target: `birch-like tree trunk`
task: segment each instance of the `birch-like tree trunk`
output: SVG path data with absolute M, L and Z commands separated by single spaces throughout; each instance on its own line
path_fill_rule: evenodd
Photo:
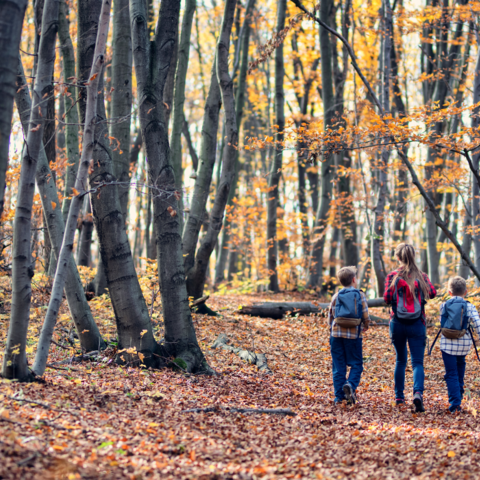
M 97 116 L 97 101 L 101 75 L 105 60 L 105 52 L 110 16 L 110 0 L 104 0 L 102 4 L 97 38 L 89 81 L 86 85 L 87 95 L 85 122 L 83 137 L 83 148 L 74 189 L 79 192 L 73 197 L 71 202 L 62 244 L 58 258 L 57 269 L 52 289 L 51 297 L 39 340 L 33 370 L 35 374 L 41 376 L 45 372 L 49 349 L 62 299 L 62 295 L 68 271 L 68 267 L 72 256 L 74 239 L 77 226 L 77 221 L 84 196 L 87 194 L 87 178 L 96 140 L 95 135 Z
M 27 0 L 2 0 L 0 3 L 0 50 L 2 59 L 0 63 L 0 216 L 3 212 L 4 202 L 5 180 L 9 157 L 9 143 L 12 119 L 15 88 L 15 80 L 17 68 L 19 48 L 24 17 L 27 5 Z
M 133 47 L 141 128 L 149 169 L 148 173 L 153 199 L 154 223 L 159 281 L 162 300 L 165 329 L 165 347 L 169 354 L 177 358 L 179 363 L 189 372 L 210 370 L 197 341 L 189 306 L 186 286 L 180 227 L 178 220 L 178 201 L 180 194 L 176 189 L 173 167 L 171 163 L 165 107 L 163 102 L 165 82 L 171 63 L 176 38 L 180 5 L 177 0 L 162 0 L 155 36 L 155 49 L 150 41 L 147 22 L 148 16 L 145 2 L 141 0 L 130 0 L 130 10 Z
M 283 51 L 283 42 L 275 49 L 275 112 L 276 116 L 275 123 L 278 127 L 277 133 L 275 139 L 276 143 L 274 155 L 271 166 L 268 185 L 269 189 L 267 204 L 267 264 L 269 271 L 269 289 L 275 293 L 279 292 L 279 286 L 277 268 L 277 210 L 279 199 L 279 185 L 281 178 L 281 173 L 283 153 L 283 144 L 285 123 L 284 106 L 285 101 L 284 88 L 284 79 L 285 73 Z M 286 0 L 278 0 L 277 5 L 277 17 L 276 30 L 278 35 L 285 28 L 286 8 Z
M 81 347 L 83 351 L 90 351 L 102 349 L 105 345 L 94 319 L 85 296 L 83 286 L 75 263 L 72 257 L 69 263 L 65 287 L 65 291 L 69 308 L 79 337 Z M 38 159 L 36 173 L 36 182 L 45 215 L 48 233 L 56 259 L 59 255 L 64 231 L 64 222 L 56 185 L 45 153 L 42 147 Z M 21 121 L 25 137 L 28 137 L 29 121 L 29 116 L 31 109 L 31 99 L 21 60 L 19 58 L 15 100 Z
M 184 124 L 184 113 L 185 91 L 186 79 L 189 61 L 189 56 L 193 18 L 196 7 L 196 0 L 186 0 L 182 21 L 182 26 L 178 48 L 176 69 L 175 76 L 175 85 L 173 103 L 171 145 L 172 164 L 174 169 L 177 189 L 181 192 L 183 191 L 183 174 L 181 137 Z M 183 194 L 179 200 L 179 215 L 178 217 L 181 231 L 183 231 Z
M 58 0 L 46 0 L 43 12 L 42 31 L 38 53 L 37 75 L 35 81 L 33 92 L 33 103 L 30 116 L 30 124 L 22 161 L 22 166 L 18 189 L 14 225 L 12 265 L 12 287 L 11 314 L 4 359 L 3 372 L 3 377 L 24 380 L 28 380 L 31 375 L 28 368 L 25 348 L 26 344 L 31 302 L 31 279 L 34 274 L 31 262 L 31 220 L 37 162 L 43 147 L 42 142 L 45 117 L 42 113 L 42 106 L 45 112 L 48 99 L 44 94 L 50 92 L 55 60 L 55 44 L 58 27 Z M 15 72 L 18 66 L 18 56 L 17 60 Z
M 113 17 L 112 62 L 110 136 L 112 138 L 111 151 L 114 173 L 116 181 L 130 183 L 130 149 L 131 137 L 130 133 L 132 100 L 132 70 L 133 66 L 129 6 L 128 0 L 115 0 L 114 5 Z M 122 185 L 118 188 L 120 199 L 121 209 L 125 222 L 127 215 L 129 186 Z
M 226 138 L 223 157 L 221 177 L 217 187 L 214 204 L 210 213 L 208 229 L 202 241 L 195 258 L 195 265 L 188 275 L 188 291 L 191 296 L 198 298 L 202 296 L 210 257 L 213 251 L 223 224 L 224 215 L 230 192 L 235 175 L 235 169 L 237 161 L 238 132 L 233 89 L 233 82 L 228 71 L 228 59 L 230 43 L 230 36 L 235 12 L 236 0 L 227 0 L 225 4 L 224 15 L 222 23 L 221 32 L 217 46 L 217 76 L 225 112 L 225 130 Z

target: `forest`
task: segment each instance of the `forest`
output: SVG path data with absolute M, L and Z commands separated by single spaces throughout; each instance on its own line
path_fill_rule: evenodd
M 464 296 L 474 309 L 480 306 L 480 1 L 469 0 L 217 0 L 0 0 L 0 479 L 132 479 L 383 478 L 387 479 L 478 478 L 480 385 L 476 354 L 468 353 L 461 413 L 448 414 L 449 395 L 439 346 L 426 355 L 442 323 L 443 303 L 453 296 L 448 281 L 457 275 L 467 281 Z M 395 354 L 387 295 L 389 273 L 399 268 L 398 244 L 414 246 L 416 268 L 428 277 L 436 294 L 422 309 L 425 332 L 425 413 L 398 402 Z M 329 305 L 342 286 L 338 270 L 356 266 L 356 283 L 369 306 L 370 326 L 363 336 L 363 372 L 353 405 L 335 403 Z M 406 367 L 407 390 L 415 389 L 415 368 Z

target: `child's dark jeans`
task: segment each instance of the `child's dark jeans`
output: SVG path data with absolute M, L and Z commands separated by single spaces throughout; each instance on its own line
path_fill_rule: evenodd
M 351 367 L 348 380 L 355 392 L 360 382 L 361 375 L 363 371 L 362 338 L 352 339 L 340 338 L 331 336 L 330 339 L 332 362 L 332 368 L 335 397 L 335 401 L 340 401 L 345 399 L 343 387 L 347 382 L 347 366 Z
M 452 411 L 457 407 L 461 405 L 464 391 L 464 378 L 466 365 L 465 356 L 461 356 L 451 355 L 442 351 L 442 355 L 446 373 L 445 374 L 444 378 L 447 384 L 449 398 L 450 408 Z

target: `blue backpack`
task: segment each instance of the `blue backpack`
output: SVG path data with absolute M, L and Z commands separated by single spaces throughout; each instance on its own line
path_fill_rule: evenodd
M 469 302 L 461 298 L 453 298 L 444 303 L 443 312 L 441 316 L 440 329 L 435 338 L 429 351 L 429 355 L 431 355 L 432 350 L 441 332 L 447 339 L 458 339 L 463 337 L 468 331 L 471 336 L 475 351 L 478 359 L 480 360 L 479 354 L 477 350 L 472 330 L 469 324 L 468 309 Z
M 360 290 L 352 288 L 344 288 L 339 291 L 337 296 L 334 314 L 335 323 L 339 326 L 347 328 L 350 328 L 359 326 L 362 320 L 363 310 L 361 295 Z
M 441 319 L 441 331 L 446 338 L 454 339 L 463 337 L 467 331 L 469 323 L 468 310 L 468 302 L 462 298 L 453 298 L 445 302 Z

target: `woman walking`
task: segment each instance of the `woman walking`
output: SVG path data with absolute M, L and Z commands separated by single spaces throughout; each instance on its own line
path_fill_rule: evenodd
M 411 245 L 404 243 L 397 245 L 395 253 L 400 266 L 386 277 L 384 299 L 387 304 L 391 304 L 392 308 L 390 326 L 390 336 L 396 352 L 396 363 L 394 376 L 396 401 L 397 405 L 405 404 L 404 390 L 405 382 L 405 374 L 408 354 L 407 349 L 407 342 L 409 347 L 413 372 L 413 401 L 416 412 L 423 412 L 424 370 L 423 362 L 426 343 L 426 332 L 425 303 L 436 296 L 436 290 L 427 275 L 418 268 L 415 262 L 415 248 Z

